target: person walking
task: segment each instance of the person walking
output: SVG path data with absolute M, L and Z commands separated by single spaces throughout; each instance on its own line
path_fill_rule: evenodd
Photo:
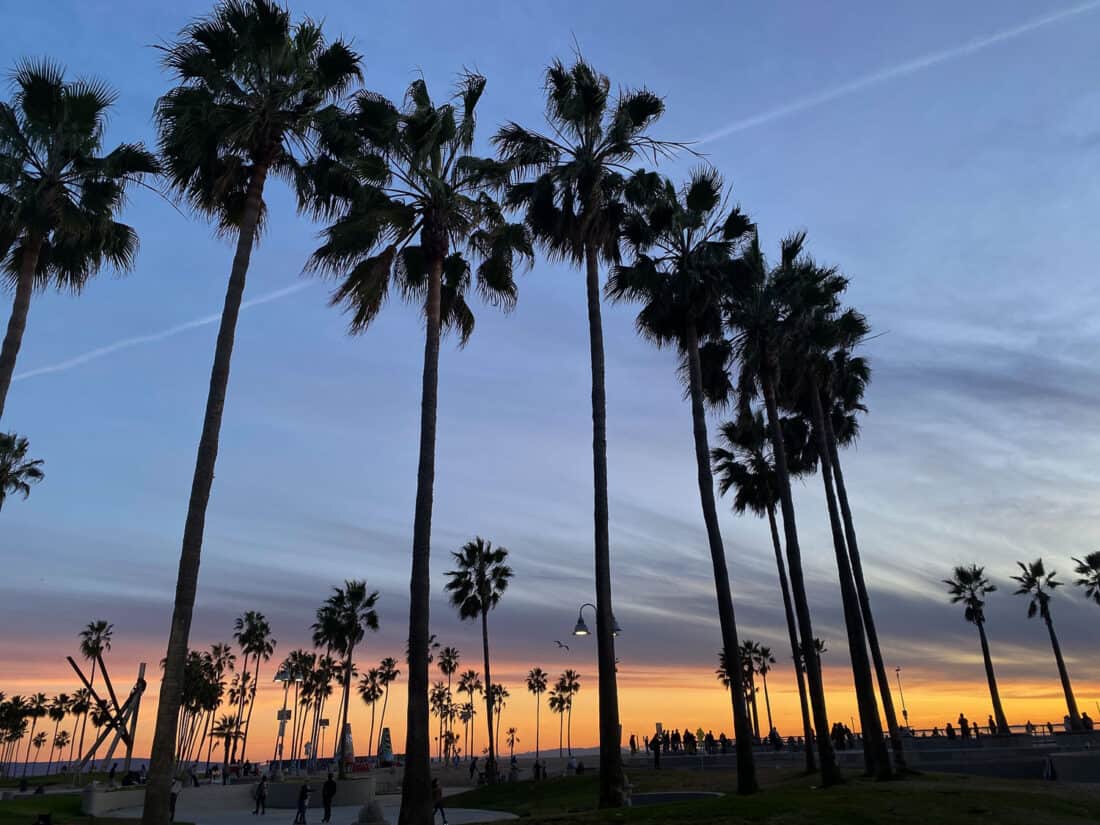
M 256 804 L 252 815 L 266 815 L 267 778 L 266 775 L 262 775 L 256 787 L 255 794 L 255 800 Z
M 447 818 L 443 803 L 443 792 L 438 780 L 439 779 L 433 778 L 431 787 L 433 803 L 433 824 L 436 811 L 441 815 L 443 825 L 447 825 Z
M 649 745 L 653 751 L 654 759 L 654 769 L 659 770 L 660 766 L 662 747 L 662 736 L 660 732 L 655 732 L 653 736 L 649 741 Z
M 958 723 L 960 734 L 962 739 L 965 740 L 970 738 L 970 729 L 969 722 L 963 713 L 960 713 L 957 721 Z
M 331 813 L 333 801 L 337 790 L 337 784 L 334 780 L 333 775 L 330 771 L 325 782 L 322 787 L 322 799 L 324 812 L 322 822 L 329 823 L 331 819 Z
M 309 802 L 311 789 L 308 782 L 303 784 L 300 788 L 297 801 L 297 810 L 294 825 L 306 825 L 306 812 Z

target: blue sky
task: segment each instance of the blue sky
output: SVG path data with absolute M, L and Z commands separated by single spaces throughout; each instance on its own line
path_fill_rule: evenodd
M 685 141 L 746 125 L 700 145 L 774 249 L 781 235 L 805 227 L 813 254 L 851 276 L 850 301 L 868 315 L 878 335 L 866 348 L 875 369 L 863 439 L 844 464 L 890 664 L 978 679 L 972 635 L 937 584 L 956 562 L 982 562 L 1002 584 L 1017 560 L 1044 555 L 1069 579 L 1069 557 L 1096 549 L 1098 508 L 1096 222 L 1100 213 L 1100 2 L 1023 32 L 1028 23 L 1074 8 L 1070 3 L 917 3 L 553 3 L 294 4 L 363 52 L 367 86 L 395 98 L 421 72 L 438 98 L 465 65 L 490 79 L 480 114 L 482 144 L 502 120 L 542 124 L 541 74 L 548 60 L 578 47 L 618 85 L 646 85 L 667 99 L 658 135 Z M 250 269 L 246 299 L 302 286 L 242 313 L 207 530 L 194 636 L 203 643 L 227 637 L 232 615 L 249 608 L 265 610 L 288 645 L 304 643 L 311 610 L 342 577 L 364 577 L 383 592 L 380 649 L 400 650 L 405 615 L 417 444 L 422 336 L 416 310 L 394 301 L 366 336 L 348 338 L 339 312 L 326 307 L 326 286 L 300 276 L 318 227 L 296 216 L 287 190 L 269 187 L 270 223 Z M 0 585 L 0 624 L 3 671 L 21 672 L 40 656 L 55 659 L 84 620 L 104 613 L 128 639 L 162 646 L 216 329 L 208 324 L 63 369 L 16 380 L 4 424 L 28 435 L 49 476 L 26 503 L 11 501 L 0 525 L 9 571 Z M 574 605 L 591 599 L 591 475 L 586 322 L 580 273 L 540 260 L 521 281 L 519 307 L 507 317 L 483 307 L 470 345 L 443 351 L 434 533 L 435 632 L 473 644 L 472 628 L 460 628 L 441 598 L 447 551 L 479 533 L 511 548 L 517 577 L 501 609 L 500 654 L 519 658 L 569 631 Z M 606 308 L 613 562 L 623 661 L 710 669 L 718 643 L 712 580 L 698 505 L 689 422 L 670 353 L 655 351 L 633 334 L 630 307 Z M 35 298 L 17 374 L 48 367 L 119 340 L 158 333 L 220 311 L 232 247 L 155 196 L 135 190 L 126 218 L 142 235 L 137 268 L 123 279 L 102 275 L 78 298 L 50 293 Z M 4 65 L 24 56 L 49 56 L 120 91 L 108 141 L 154 140 L 150 109 L 169 84 L 154 50 L 208 3 L 52 2 L 35 6 L 5 2 Z M 785 647 L 766 524 L 725 515 L 723 527 L 743 632 Z M 821 634 L 842 650 L 843 627 L 818 479 L 809 479 L 796 500 Z M 1004 677 L 1055 679 L 1042 628 L 1025 620 L 1023 602 L 1001 591 L 990 606 L 991 636 L 1002 645 Z M 1055 607 L 1064 646 L 1084 698 L 1100 691 L 1088 626 L 1097 611 L 1068 586 Z M 815 97 L 832 98 L 749 125 L 745 121 Z M 680 178 L 698 161 L 685 157 L 660 168 Z M 892 75 L 889 70 L 937 53 L 944 59 Z M 979 42 L 971 54 L 941 53 Z

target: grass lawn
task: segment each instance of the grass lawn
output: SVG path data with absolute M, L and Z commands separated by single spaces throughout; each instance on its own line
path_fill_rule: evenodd
M 80 793 L 71 794 L 49 794 L 5 801 L 0 801 L 0 825 L 33 825 L 40 814 L 51 813 L 53 825 L 135 825 L 136 820 L 132 819 L 109 817 L 89 817 L 80 812 Z M 176 823 L 176 825 L 187 825 L 187 823 Z
M 886 823 L 893 825 L 954 825 L 958 823 L 992 823 L 996 825 L 1065 825 L 1100 822 L 1100 791 L 1086 786 L 998 780 L 954 775 L 925 774 L 887 783 L 852 778 L 843 786 L 826 790 L 814 788 L 814 779 L 790 772 L 767 773 L 763 792 L 748 798 L 734 795 L 735 774 L 725 771 L 631 771 L 628 775 L 636 794 L 655 791 L 708 790 L 728 793 L 723 798 L 605 811 L 595 811 L 598 778 L 594 776 L 561 778 L 538 783 L 524 782 L 481 788 L 447 799 L 448 806 L 501 810 L 536 819 L 540 824 L 620 822 L 650 825 L 681 822 L 693 825 L 717 825 L 721 823 L 772 823 L 779 825 L 856 825 Z

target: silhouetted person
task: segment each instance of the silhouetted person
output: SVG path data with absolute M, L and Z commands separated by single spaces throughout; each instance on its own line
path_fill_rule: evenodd
M 309 802 L 311 789 L 308 782 L 302 785 L 299 792 L 297 802 L 297 810 L 294 825 L 306 825 L 306 813 Z
M 578 761 L 576 769 L 576 775 L 580 776 L 585 773 L 585 767 L 583 761 Z
M 960 713 L 958 719 L 959 731 L 963 740 L 970 738 L 970 730 L 969 723 L 964 714 Z
M 998 733 L 995 721 L 991 713 L 987 720 L 988 730 L 990 735 L 994 737 Z
M 650 742 L 650 746 L 653 751 L 654 759 L 654 769 L 660 769 L 660 765 L 662 746 L 662 737 L 660 733 L 655 733 Z
M 632 756 L 636 755 L 637 751 L 637 744 L 635 735 L 632 733 L 629 739 L 629 744 L 631 755 Z
M 1054 736 L 1054 728 L 1052 723 L 1049 720 L 1046 724 L 1046 728 L 1049 735 Z
M 945 727 L 945 734 L 948 739 L 953 741 L 956 737 L 956 733 L 954 728 L 950 722 L 948 722 Z
M 1094 723 L 1093 721 L 1086 712 L 1081 714 L 1081 721 L 1083 726 L 1085 730 L 1090 731 L 1094 730 Z
M 330 822 L 332 805 L 337 789 L 337 784 L 334 780 L 332 773 L 328 773 L 327 779 L 322 787 L 322 798 L 324 813 L 322 822 L 326 823 Z
M 478 758 L 477 756 L 473 756 L 470 763 L 469 770 L 469 778 L 473 780 L 477 772 L 477 764 Z
M 256 805 L 253 814 L 266 815 L 267 779 L 266 774 L 260 778 L 255 791 L 255 797 Z
M 174 821 L 177 801 L 182 789 L 182 784 L 178 778 L 174 777 L 170 786 L 169 811 L 169 822 Z
M 437 779 L 433 778 L 431 787 L 433 804 L 433 823 L 436 811 L 441 815 L 443 825 L 447 825 L 447 818 L 443 803 L 443 794 L 442 789 Z

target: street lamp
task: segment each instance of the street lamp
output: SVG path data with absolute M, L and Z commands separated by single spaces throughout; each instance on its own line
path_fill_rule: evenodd
M 284 700 L 282 710 L 278 712 L 277 717 L 279 724 L 274 753 L 272 760 L 272 772 L 274 772 L 277 758 L 281 759 L 281 753 L 283 741 L 285 737 L 285 727 L 287 715 L 287 703 L 290 678 L 289 673 L 285 666 L 279 668 L 274 677 L 273 681 L 283 683 L 284 687 Z
M 895 671 L 899 692 L 899 697 L 901 701 L 902 709 L 902 713 L 906 728 L 909 728 L 908 712 L 907 710 L 900 676 L 902 668 L 898 665 L 895 669 Z
M 581 605 L 578 614 L 578 618 L 572 633 L 575 636 L 586 636 L 591 634 L 583 618 L 583 607 L 591 607 L 595 615 L 596 611 L 596 606 L 590 603 L 585 603 Z M 615 638 L 622 632 L 621 628 L 612 612 L 612 634 Z

